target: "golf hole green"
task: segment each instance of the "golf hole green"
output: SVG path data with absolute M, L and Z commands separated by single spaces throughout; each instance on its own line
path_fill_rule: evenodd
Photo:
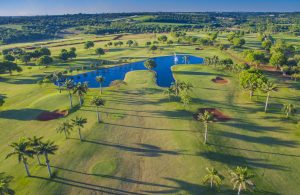
M 112 175 L 116 173 L 118 165 L 118 163 L 117 159 L 107 159 L 109 160 L 104 160 L 97 163 L 93 166 L 91 172 L 93 173 L 91 174 L 108 175 Z

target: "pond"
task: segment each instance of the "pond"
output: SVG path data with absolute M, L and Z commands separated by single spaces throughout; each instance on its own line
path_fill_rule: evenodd
M 101 69 L 86 73 L 80 74 L 70 77 L 75 83 L 82 82 L 88 82 L 89 88 L 98 88 L 100 84 L 96 82 L 96 76 L 102 75 L 106 79 L 102 84 L 103 87 L 108 87 L 112 81 L 117 80 L 124 80 L 126 73 L 131 71 L 140 70 L 147 70 L 144 66 L 144 61 L 129 63 L 124 65 Z M 166 56 L 151 58 L 157 63 L 157 67 L 153 70 L 157 73 L 157 82 L 158 86 L 163 87 L 169 87 L 174 80 L 174 78 L 171 70 L 171 66 L 178 64 L 203 64 L 203 58 L 193 56 L 185 55 L 178 55 L 176 56 Z

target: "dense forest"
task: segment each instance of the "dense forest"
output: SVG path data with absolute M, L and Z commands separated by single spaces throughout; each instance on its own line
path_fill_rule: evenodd
M 0 43 L 5 44 L 21 42 L 35 41 L 45 39 L 58 38 L 62 35 L 64 31 L 73 28 L 88 34 L 103 34 L 128 33 L 166 32 L 170 32 L 176 30 L 190 30 L 199 29 L 222 30 L 233 28 L 241 28 L 249 32 L 288 32 L 300 35 L 300 13 L 233 13 L 216 13 L 212 12 L 200 13 L 165 13 L 122 13 L 100 14 L 78 14 L 70 15 L 48 16 L 14 17 L 0 17 Z M 16 25 L 20 28 L 14 28 L 10 25 Z

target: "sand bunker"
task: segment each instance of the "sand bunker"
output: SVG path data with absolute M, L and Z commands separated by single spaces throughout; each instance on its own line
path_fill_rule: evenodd
M 229 81 L 221 77 L 215 77 L 217 78 L 211 80 L 215 83 L 222 84 L 227 84 Z
M 219 121 L 224 122 L 230 120 L 231 118 L 227 116 L 217 109 L 213 108 L 202 108 L 200 109 L 199 109 L 197 113 L 194 114 L 194 117 L 197 121 L 197 118 L 200 113 L 202 114 L 206 111 L 207 111 L 213 115 L 214 119 L 214 121 Z
M 68 115 L 68 111 L 66 110 L 61 111 L 57 110 L 56 110 L 52 112 L 46 111 L 45 111 L 38 115 L 36 119 L 40 121 L 48 121 L 64 117 Z

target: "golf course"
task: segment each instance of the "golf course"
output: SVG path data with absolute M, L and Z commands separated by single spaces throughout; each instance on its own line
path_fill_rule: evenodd
M 29 61 L 17 57 L 12 61 L 23 70 L 3 71 L 0 75 L 0 95 L 2 102 L 0 109 L 0 172 L 13 177 L 10 182 L 10 187 L 17 194 L 120 194 L 124 195 L 171 194 L 190 195 L 209 194 L 237 194 L 239 189 L 233 185 L 232 178 L 237 167 L 246 168 L 249 175 L 249 184 L 254 190 L 241 188 L 241 194 L 277 195 L 281 194 L 298 195 L 300 188 L 300 118 L 298 110 L 300 103 L 300 83 L 296 72 L 293 77 L 268 61 L 260 62 L 251 59 L 245 51 L 261 51 L 268 58 L 272 55 L 272 51 L 265 51 L 257 37 L 261 35 L 257 32 L 251 32 L 240 35 L 246 42 L 239 46 L 220 49 L 220 45 L 232 45 L 228 37 L 233 33 L 229 31 L 218 32 L 212 44 L 202 44 L 183 38 L 190 37 L 205 39 L 211 36 L 210 32 L 199 30 L 189 31 L 176 37 L 169 32 L 147 33 L 126 33 L 99 35 L 78 33 L 75 29 L 68 29 L 71 33 L 63 38 L 0 45 L 0 51 L 18 48 L 26 52 L 32 52 L 41 48 L 47 48 L 51 53 L 52 62 L 41 61 L 39 64 L 39 58 L 32 57 Z M 297 62 L 300 58 L 300 37 L 286 32 L 279 32 L 271 34 L 276 43 L 282 41 L 287 45 L 292 45 L 295 49 L 293 56 Z M 159 85 L 158 78 L 167 79 L 165 73 L 156 71 L 165 65 L 164 61 L 155 61 L 167 56 L 170 60 L 171 80 L 167 87 Z M 53 147 L 47 152 L 37 152 L 33 144 L 25 152 L 25 144 L 35 136 Z M 256 87 L 243 85 L 243 75 L 253 74 L 261 79 Z M 117 73 L 106 73 L 116 67 L 115 71 L 126 70 L 123 77 L 100 87 L 102 82 L 110 80 L 109 76 Z M 218 180 L 206 182 L 204 178 L 212 168 L 217 171 Z M 64 58 L 63 54 L 68 52 L 72 47 L 76 53 L 75 57 Z M 135 70 L 130 65 L 138 62 L 145 68 Z M 265 83 L 272 83 L 274 87 L 270 90 L 264 89 Z M 69 78 L 74 79 L 75 83 L 70 87 L 66 84 Z M 130 20 L 145 20 L 145 15 Z M 202 63 L 192 63 L 192 58 L 199 59 Z M 0 58 L 10 59 L 3 53 Z M 88 78 L 90 82 L 82 82 L 83 78 Z M 184 41 L 176 41 L 180 36 Z M 116 41 L 123 44 L 113 45 Z M 179 62 L 173 62 L 178 56 Z

